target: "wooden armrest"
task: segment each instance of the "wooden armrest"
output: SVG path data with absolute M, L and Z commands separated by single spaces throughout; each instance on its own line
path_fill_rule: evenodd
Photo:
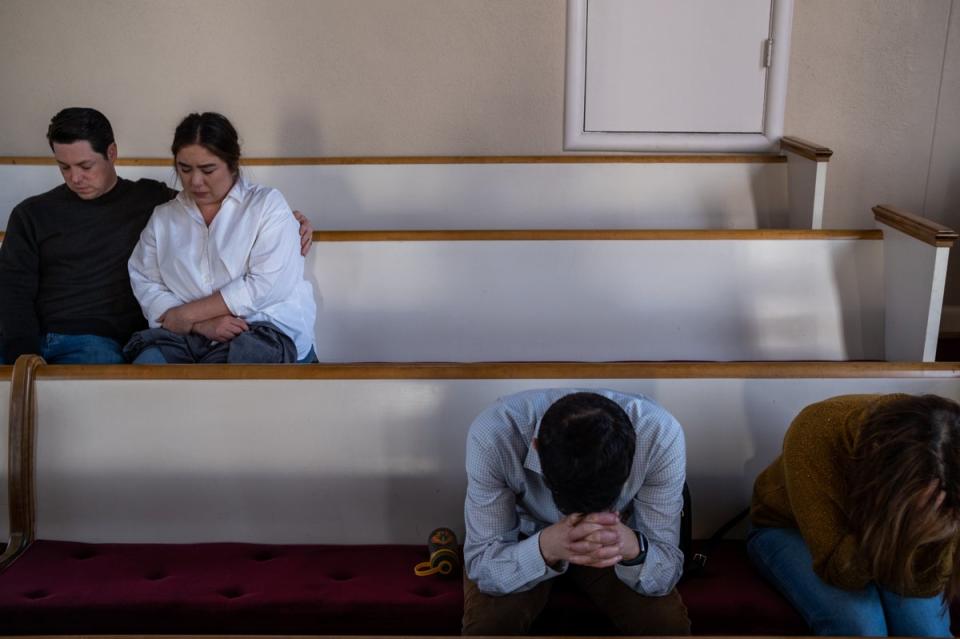
M 878 205 L 872 208 L 876 220 L 933 246 L 942 247 L 952 247 L 957 239 L 958 233 L 946 226 L 920 216 L 901 210 L 889 205 Z
M 818 162 L 828 162 L 833 153 L 832 150 L 801 138 L 790 136 L 785 136 L 780 140 L 781 151 L 790 152 Z
M 35 534 L 35 458 L 34 454 L 35 440 L 36 406 L 34 378 L 37 370 L 44 362 L 39 355 L 22 355 L 13 367 L 12 382 L 10 393 L 8 459 L 10 530 L 9 542 L 0 558 L 0 571 L 14 561 L 33 541 Z

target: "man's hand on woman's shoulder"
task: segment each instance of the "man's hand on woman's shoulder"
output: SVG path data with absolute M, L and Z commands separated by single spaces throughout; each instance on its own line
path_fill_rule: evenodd
M 313 228 L 309 220 L 303 213 L 298 210 L 294 210 L 293 214 L 300 225 L 300 235 L 301 255 L 305 257 L 309 253 L 312 243 Z

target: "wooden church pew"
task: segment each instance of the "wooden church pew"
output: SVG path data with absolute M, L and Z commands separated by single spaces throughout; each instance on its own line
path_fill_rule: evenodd
M 317 353 L 322 362 L 712 360 L 861 360 L 934 361 L 949 251 L 957 236 L 951 229 L 889 206 L 874 207 L 879 230 L 606 230 L 318 231 L 306 267 L 318 305 L 316 332 Z
M 13 536 L 33 541 L 0 576 L 0 629 L 21 632 L 26 625 L 42 632 L 234 632 L 240 623 L 245 632 L 453 634 L 457 631 L 461 599 L 458 580 L 419 580 L 412 576 L 412 563 L 426 557 L 423 545 L 430 528 L 446 524 L 462 534 L 464 437 L 471 419 L 499 395 L 537 387 L 611 388 L 647 394 L 666 406 L 684 426 L 688 452 L 688 479 L 693 495 L 695 537 L 702 537 L 748 502 L 753 478 L 776 455 L 789 420 L 806 404 L 837 394 L 867 392 L 935 393 L 960 400 L 960 369 L 951 364 L 859 363 L 531 363 L 274 366 L 43 366 L 21 362 L 20 380 L 33 376 L 33 394 L 17 388 L 12 401 L 37 404 L 11 412 L 10 439 L 23 462 L 11 470 Z M 742 548 L 732 541 L 716 551 L 712 570 L 681 585 L 697 633 L 802 634 L 805 630 L 790 607 L 747 567 Z M 590 630 L 594 621 L 575 598 L 562 603 Z
M 322 362 L 697 360 L 934 360 L 949 248 L 957 236 L 950 229 L 887 206 L 875 208 L 880 231 L 811 230 L 373 231 L 319 232 L 307 263 L 318 303 L 316 350 Z
M 542 228 L 585 229 L 671 228 L 678 229 L 821 228 L 827 160 L 823 147 L 797 138 L 783 138 L 782 154 L 488 156 L 420 157 L 244 158 L 242 169 L 251 180 L 279 188 L 292 206 L 306 212 L 316 229 L 340 230 L 413 229 L 519 229 Z M 55 187 L 62 182 L 52 157 L 0 157 L 0 228 L 5 228 L 10 210 L 22 200 Z M 171 158 L 119 158 L 118 174 L 129 179 L 150 178 L 176 185 Z

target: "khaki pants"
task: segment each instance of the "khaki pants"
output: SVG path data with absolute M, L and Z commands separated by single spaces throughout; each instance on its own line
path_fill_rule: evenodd
M 571 565 L 565 574 L 557 578 L 572 580 L 577 589 L 587 595 L 609 618 L 621 633 L 628 635 L 659 635 L 668 636 L 689 635 L 690 627 L 687 611 L 676 589 L 662 597 L 650 597 L 638 594 L 618 579 L 613 568 L 600 569 Z M 542 582 L 530 590 L 501 596 L 493 596 L 482 593 L 464 574 L 464 614 L 462 631 L 464 635 L 521 635 L 527 633 L 536 618 L 547 604 L 554 579 Z

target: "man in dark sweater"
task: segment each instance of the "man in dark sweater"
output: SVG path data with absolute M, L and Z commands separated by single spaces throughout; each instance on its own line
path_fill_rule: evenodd
M 49 363 L 124 363 L 121 348 L 133 332 L 147 327 L 130 285 L 126 263 L 155 206 L 170 200 L 177 193 L 162 182 L 146 179 L 134 182 L 118 177 L 115 168 L 117 149 L 110 123 L 101 112 L 87 108 L 67 108 L 52 118 L 47 136 L 65 183 L 49 191 L 22 201 L 12 212 L 0 251 L 0 357 L 10 364 L 21 354 L 38 353 Z M 305 251 L 312 228 L 300 215 Z

